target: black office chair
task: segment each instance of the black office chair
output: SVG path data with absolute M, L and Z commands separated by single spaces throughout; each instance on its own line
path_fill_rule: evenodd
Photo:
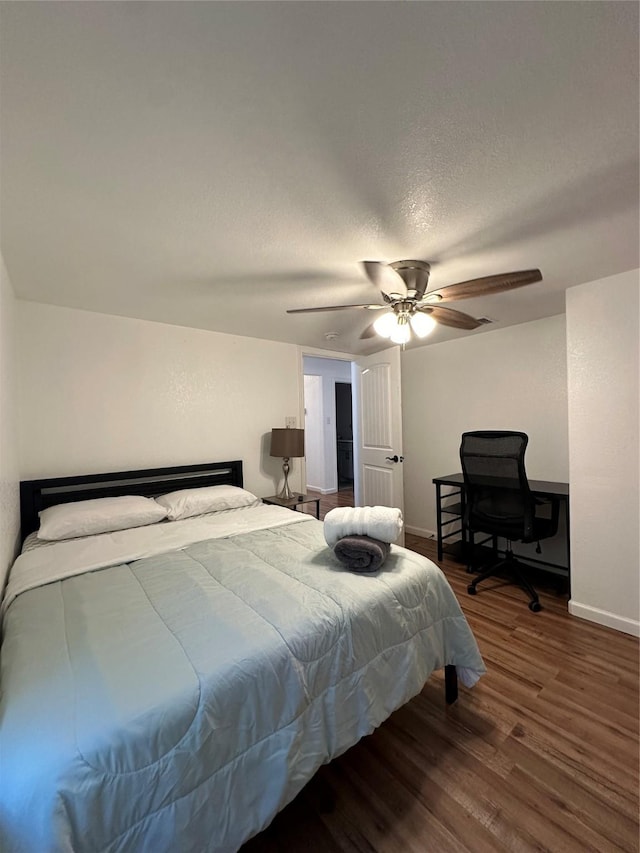
M 525 576 L 526 567 L 516 559 L 511 548 L 512 541 L 534 542 L 554 536 L 558 530 L 559 501 L 551 499 L 551 517 L 536 517 L 537 502 L 530 489 L 525 470 L 524 457 L 529 438 L 525 433 L 512 431 L 475 431 L 463 433 L 460 452 L 465 488 L 465 502 L 464 523 L 471 536 L 472 544 L 474 533 L 486 533 L 496 539 L 501 536 L 507 540 L 505 557 L 484 568 L 468 587 L 468 593 L 475 595 L 477 584 L 489 577 L 506 574 L 530 596 L 529 608 L 536 613 L 542 609 L 537 594 Z

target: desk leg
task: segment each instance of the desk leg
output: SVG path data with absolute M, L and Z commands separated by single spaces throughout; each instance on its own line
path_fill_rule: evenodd
M 570 514 L 569 499 L 567 496 L 564 501 L 565 507 L 565 525 L 566 547 L 567 560 L 568 578 L 568 591 L 569 599 L 571 596 L 571 564 L 570 555 L 571 551 L 570 542 Z
M 442 522 L 441 493 L 441 486 L 438 482 L 436 485 L 436 511 L 437 519 L 436 523 L 437 533 L 437 557 L 438 561 L 442 561 L 443 557 Z
M 458 688 L 457 673 L 455 665 L 445 665 L 445 696 L 446 704 L 449 705 L 453 704 L 458 698 Z

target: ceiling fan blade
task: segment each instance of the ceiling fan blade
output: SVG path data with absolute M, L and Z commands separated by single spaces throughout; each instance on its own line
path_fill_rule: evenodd
M 487 295 L 515 289 L 526 285 L 541 281 L 542 275 L 539 269 L 531 269 L 487 276 L 450 285 L 425 294 L 425 299 L 439 297 L 439 301 L 453 301 Z
M 376 332 L 374 328 L 374 324 L 372 323 L 367 326 L 361 334 L 360 336 L 360 340 L 369 339 L 376 336 Z
M 453 309 L 442 307 L 438 305 L 433 305 L 428 307 L 418 308 L 418 310 L 429 314 L 434 320 L 440 324 L 460 329 L 469 330 L 475 329 L 484 324 L 483 323 L 469 315 Z
M 286 313 L 294 314 L 297 313 L 303 313 L 322 312 L 345 309 L 356 308 L 363 308 L 371 310 L 379 310 L 387 307 L 386 305 L 374 304 L 346 304 L 348 305 L 326 306 L 309 308 L 293 309 L 287 309 Z
M 371 261 L 362 262 L 365 273 L 371 282 L 384 294 L 397 294 L 400 296 L 406 296 L 407 292 L 407 288 L 405 283 L 399 274 L 390 266 L 381 262 Z

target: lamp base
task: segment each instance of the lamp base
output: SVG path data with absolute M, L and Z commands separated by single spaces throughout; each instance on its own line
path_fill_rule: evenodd
M 290 467 L 289 464 L 289 458 L 285 458 L 283 462 L 284 484 L 282 490 L 278 493 L 277 497 L 282 500 L 290 500 L 294 497 L 294 493 L 291 490 L 288 483 L 288 476 Z

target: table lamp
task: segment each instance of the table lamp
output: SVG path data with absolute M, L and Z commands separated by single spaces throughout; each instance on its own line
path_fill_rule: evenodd
M 283 457 L 283 462 L 284 484 L 282 490 L 278 493 L 277 497 L 283 500 L 289 500 L 294 497 L 288 485 L 289 463 L 289 459 L 293 457 L 304 457 L 304 429 L 282 428 L 274 428 L 271 432 L 271 438 L 270 455 L 273 457 Z

